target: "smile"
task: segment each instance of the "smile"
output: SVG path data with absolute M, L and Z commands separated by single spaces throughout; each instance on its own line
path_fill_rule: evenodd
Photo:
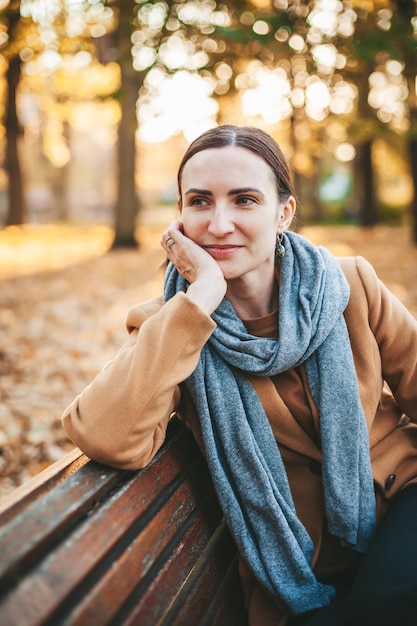
M 227 257 L 231 255 L 242 248 L 242 246 L 232 245 L 220 245 L 215 244 L 211 245 L 207 245 L 203 246 L 206 251 L 215 259 L 222 259 Z

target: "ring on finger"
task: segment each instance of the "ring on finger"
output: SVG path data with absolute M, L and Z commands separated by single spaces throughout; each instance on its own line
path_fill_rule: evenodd
M 168 247 L 171 248 L 175 243 L 175 241 L 170 237 L 168 238 L 167 238 L 166 242 L 165 242 Z

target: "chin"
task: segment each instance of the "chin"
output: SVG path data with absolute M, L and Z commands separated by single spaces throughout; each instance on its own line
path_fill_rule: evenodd
M 242 272 L 238 271 L 234 272 L 230 270 L 228 271 L 221 268 L 223 272 L 224 278 L 225 279 L 227 283 L 228 282 L 239 279 L 243 276 Z

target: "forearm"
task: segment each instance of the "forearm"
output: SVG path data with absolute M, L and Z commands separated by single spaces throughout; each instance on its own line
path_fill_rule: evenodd
M 188 377 L 196 367 L 202 348 L 215 328 L 215 323 L 181 292 L 154 314 L 147 318 L 140 308 L 131 309 L 126 323 L 132 328 L 129 337 L 115 358 L 74 401 L 64 413 L 63 423 L 71 439 L 91 458 L 110 465 L 132 469 L 145 466 L 152 458 L 164 441 L 166 427 L 171 414 L 178 405 L 180 397 L 179 383 Z

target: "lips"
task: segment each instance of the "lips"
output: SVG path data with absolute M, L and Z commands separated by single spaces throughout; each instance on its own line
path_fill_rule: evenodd
M 219 244 L 212 244 L 210 245 L 203 245 L 204 249 L 215 259 L 222 259 L 227 257 L 240 250 L 242 246 L 227 244 L 217 245 Z

